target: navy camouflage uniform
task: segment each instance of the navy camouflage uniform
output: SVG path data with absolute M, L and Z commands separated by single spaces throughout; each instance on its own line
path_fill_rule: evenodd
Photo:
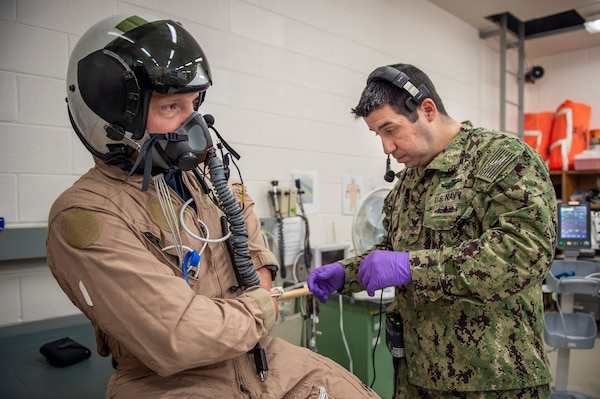
M 385 200 L 383 225 L 388 232 L 387 237 L 369 251 L 380 250 L 409 251 L 413 283 L 396 288 L 396 297 L 387 312 L 399 312 L 403 322 L 405 354 L 397 380 L 398 397 L 426 397 L 424 392 L 431 392 L 433 397 L 505 397 L 481 394 L 486 391 L 512 391 L 513 397 L 529 391 L 532 397 L 548 396 L 551 376 L 542 338 L 543 320 L 542 284 L 554 255 L 556 232 L 556 197 L 547 167 L 537 153 L 521 140 L 508 134 L 472 127 L 471 122 L 463 122 L 460 130 L 449 145 L 423 169 L 407 168 L 398 173 L 398 181 Z M 340 292 L 346 294 L 364 289 L 357 281 L 356 275 L 361 262 L 368 252 L 360 256 L 344 260 L 346 283 Z M 473 392 L 474 396 L 453 396 L 453 392 Z

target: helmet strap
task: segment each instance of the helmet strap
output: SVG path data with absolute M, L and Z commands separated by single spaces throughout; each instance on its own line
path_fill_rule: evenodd
M 147 191 L 151 174 L 153 167 L 152 156 L 153 158 L 153 147 L 157 151 L 159 155 L 167 164 L 169 170 L 174 170 L 176 169 L 162 148 L 158 143 L 158 139 L 164 138 L 164 134 L 157 134 L 153 135 L 142 144 L 139 154 L 136 160 L 133 164 L 128 174 L 127 178 L 129 178 L 137 169 L 143 159 L 145 159 L 144 168 L 144 174 L 142 186 L 142 191 Z

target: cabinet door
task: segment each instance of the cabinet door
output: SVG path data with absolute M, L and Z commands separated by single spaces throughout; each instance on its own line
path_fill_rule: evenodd
M 385 343 L 385 313 L 382 314 L 381 321 L 382 328 L 380 332 L 380 320 L 379 311 L 367 304 L 342 302 L 342 314 L 345 340 L 348 344 L 349 354 L 345 347 L 340 326 L 340 318 L 339 299 L 338 295 L 332 295 L 326 304 L 320 304 L 319 322 L 316 329 L 321 332 L 317 337 L 317 350 L 320 354 L 330 358 L 349 370 L 351 356 L 352 362 L 352 372 L 367 385 L 373 384 L 373 390 L 385 398 L 391 398 L 393 393 L 393 361 Z M 379 335 L 379 342 L 376 340 Z

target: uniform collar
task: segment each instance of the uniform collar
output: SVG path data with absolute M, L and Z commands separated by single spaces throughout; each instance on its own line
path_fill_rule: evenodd
M 106 164 L 104 161 L 94 156 L 96 167 L 101 173 L 112 179 L 121 181 L 140 190 L 141 192 L 143 181 L 143 174 L 135 173 L 128 177 L 128 171 L 124 170 L 119 166 Z M 181 172 L 182 176 L 182 181 L 189 190 L 196 192 L 201 189 L 197 180 L 190 172 Z
M 443 172 L 448 172 L 456 169 L 460 161 L 462 152 L 464 151 L 464 147 L 469 133 L 473 127 L 471 121 L 463 121 L 459 130 L 450 143 L 427 165 L 426 170 L 437 170 Z
M 129 185 L 137 188 L 141 190 L 143 182 L 144 176 L 143 174 L 135 173 L 128 177 L 128 172 L 117 165 L 110 165 L 106 163 L 102 160 L 96 157 L 94 157 L 95 164 L 97 169 L 103 174 L 108 177 L 112 179 L 117 180 Z

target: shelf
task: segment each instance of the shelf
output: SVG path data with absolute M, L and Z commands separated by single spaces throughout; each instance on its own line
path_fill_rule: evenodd
M 597 328 L 596 323 L 592 315 L 580 313 L 559 314 L 558 312 L 546 312 L 544 316 L 544 338 L 546 343 L 550 346 L 558 348 L 577 349 L 589 349 L 593 348 L 597 333 Z
M 572 194 L 577 191 L 585 191 L 591 189 L 598 189 L 599 187 L 598 181 L 600 178 L 600 170 L 570 170 L 566 171 L 550 171 L 550 177 L 555 189 L 557 198 L 563 201 L 569 201 Z M 592 204 L 592 208 L 600 209 L 600 204 Z
M 600 264 L 594 262 L 582 261 L 554 260 L 551 265 L 551 269 L 546 278 L 547 287 L 550 291 L 558 293 L 571 293 L 578 294 L 597 295 L 600 290 L 600 280 L 587 277 L 590 275 L 600 273 Z

